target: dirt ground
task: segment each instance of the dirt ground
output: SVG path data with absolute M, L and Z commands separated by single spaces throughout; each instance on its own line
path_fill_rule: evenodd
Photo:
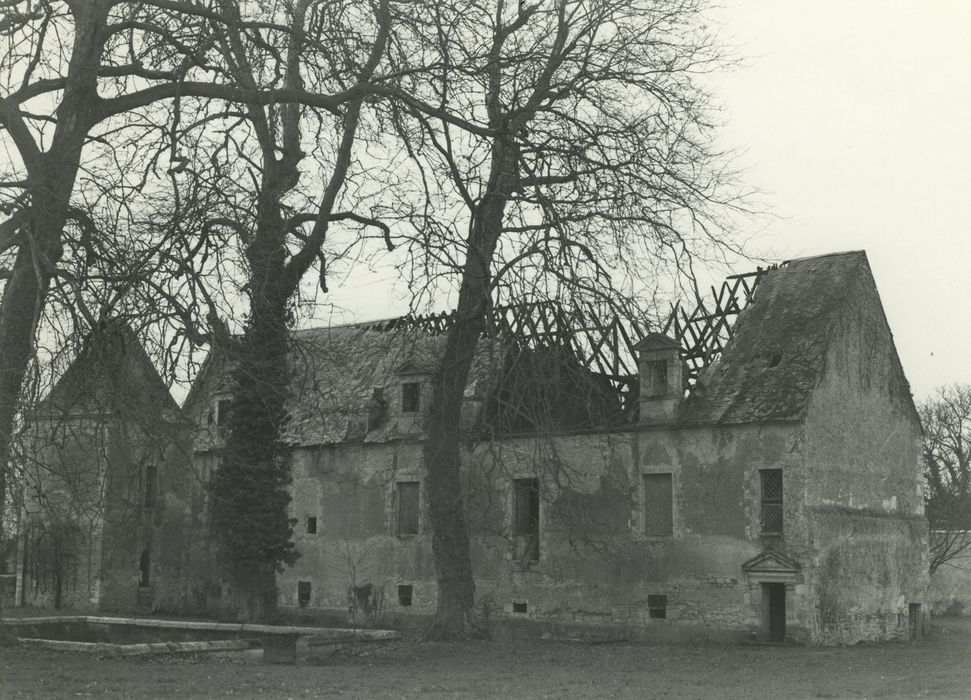
M 273 697 L 282 698 L 339 696 L 369 698 L 435 697 L 576 698 L 971 698 L 971 618 L 936 620 L 933 637 L 916 644 L 880 644 L 828 649 L 746 645 L 732 647 L 715 645 L 599 644 L 542 641 L 473 643 L 457 645 L 427 644 L 411 641 L 339 649 L 308 658 L 296 666 L 266 666 L 252 655 L 110 659 L 75 653 L 45 651 L 14 646 L 0 648 L 0 697 Z

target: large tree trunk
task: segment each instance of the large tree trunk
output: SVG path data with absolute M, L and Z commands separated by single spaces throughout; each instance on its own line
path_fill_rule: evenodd
M 6 477 L 10 462 L 15 419 L 20 405 L 22 383 L 33 352 L 33 340 L 37 322 L 37 310 L 45 299 L 50 279 L 50 274 L 37 274 L 34 257 L 29 247 L 23 245 L 18 252 L 11 276 L 6 283 L 0 303 L 0 540 L 2 540 L 7 481 Z
M 471 364 L 483 326 L 482 309 L 472 307 L 457 315 L 457 322 L 449 332 L 441 365 L 434 379 L 433 398 L 428 417 L 428 431 L 424 451 L 433 538 L 433 551 L 438 583 L 438 600 L 435 618 L 427 636 L 433 639 L 456 639 L 469 637 L 473 630 L 474 582 L 470 555 L 469 540 L 462 495 L 459 442 L 462 395 Z M 476 297 L 470 286 L 465 298 Z
M 468 638 L 476 632 L 474 613 L 474 582 L 460 470 L 461 407 L 470 369 L 483 331 L 491 301 L 491 265 L 502 230 L 506 199 L 515 181 L 516 155 L 512 147 L 497 138 L 491 158 L 489 188 L 475 212 L 469 238 L 469 248 L 463 271 L 454 325 L 449 329 L 444 352 L 433 380 L 433 396 L 429 411 L 423 454 L 428 477 L 429 511 L 433 534 L 433 552 L 437 575 L 438 595 L 436 614 L 426 638 L 443 640 Z
M 296 560 L 288 511 L 290 478 L 287 451 L 281 440 L 287 422 L 286 401 L 291 383 L 288 362 L 291 290 L 286 280 L 286 236 L 279 206 L 286 178 L 276 167 L 270 166 L 259 200 L 257 228 L 246 252 L 249 268 L 249 317 L 234 353 L 233 390 L 229 428 L 222 459 L 211 485 L 213 497 L 212 526 L 243 617 L 266 620 L 273 618 L 277 605 L 276 575 L 278 567 Z
M 19 230 L 22 237 L 10 277 L 6 281 L 0 301 L 0 540 L 3 535 L 3 518 L 15 420 L 21 404 L 23 380 L 33 354 L 35 336 L 54 270 L 62 255 L 62 235 L 86 137 L 97 105 L 97 70 L 103 46 L 108 7 L 103 2 L 93 2 L 77 14 L 72 54 L 62 101 L 57 112 L 58 121 L 47 152 L 23 158 L 28 166 L 29 202 L 24 223 Z

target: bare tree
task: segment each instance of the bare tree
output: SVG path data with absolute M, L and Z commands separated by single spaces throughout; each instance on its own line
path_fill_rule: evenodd
M 690 272 L 693 259 L 733 248 L 720 214 L 740 204 L 725 157 L 713 146 L 709 99 L 696 77 L 722 61 L 705 27 L 702 0 L 565 0 L 531 3 L 484 0 L 460 5 L 415 3 L 408 33 L 396 32 L 396 58 L 404 65 L 434 66 L 422 81 L 410 81 L 405 69 L 396 95 L 408 109 L 396 122 L 425 188 L 425 201 L 403 214 L 418 230 L 411 242 L 419 272 L 457 288 L 457 307 L 434 383 L 424 451 L 439 591 L 437 615 L 429 635 L 438 638 L 464 637 L 471 632 L 474 589 L 466 521 L 460 494 L 459 411 L 472 359 L 494 305 L 510 301 L 597 299 L 620 306 L 660 271 Z
M 257 44 L 263 32 L 289 35 L 289 26 L 275 24 L 276 3 L 222 3 L 215 0 L 6 0 L 0 6 L 0 139 L 12 159 L 0 176 L 0 203 L 7 218 L 0 225 L 0 431 L 0 504 L 4 503 L 11 439 L 21 405 L 23 383 L 52 291 L 61 288 L 76 302 L 84 298 L 83 280 L 69 262 L 88 262 L 101 243 L 123 239 L 105 233 L 118 228 L 104 225 L 112 209 L 133 210 L 132 196 L 149 193 L 160 178 L 172 179 L 189 166 L 178 140 L 182 100 L 197 98 L 224 100 L 227 104 L 275 105 L 299 102 L 345 117 L 340 107 L 364 94 L 358 80 L 337 96 L 309 92 L 297 81 L 241 84 L 239 65 L 222 61 L 234 54 L 220 50 L 219 37 L 248 36 Z M 201 239 L 182 238 L 183 248 L 173 243 L 163 257 L 177 280 L 184 280 L 187 263 L 181 252 L 204 258 L 212 249 L 206 241 L 211 229 L 202 229 Z M 101 289 L 116 299 L 137 300 L 130 280 L 120 279 L 117 269 L 107 271 Z M 134 262 L 148 248 L 123 246 L 111 254 L 124 257 L 128 270 L 146 269 Z M 199 315 L 183 308 L 184 337 L 198 343 Z M 143 298 L 168 301 L 182 292 L 163 280 Z M 273 155 L 273 177 L 292 174 L 292 157 L 277 165 Z M 82 313 L 84 306 L 71 307 L 90 324 L 99 314 Z M 312 40 L 301 34 L 293 40 L 304 46 Z M 94 215 L 110 200 L 108 216 Z M 197 306 L 212 311 L 210 300 Z M 273 118 L 288 111 L 273 108 Z M 146 140 L 161 147 L 146 150 Z M 292 52 L 286 60 L 292 63 L 299 52 Z M 310 235 L 322 237 L 321 226 Z
M 87 184 L 124 179 L 116 176 L 130 167 L 121 129 L 150 129 L 135 112 L 140 108 L 183 91 L 219 91 L 220 86 L 202 82 L 185 84 L 181 79 L 204 63 L 205 35 L 199 15 L 202 6 L 194 3 L 108 1 L 33 2 L 25 0 L 5 2 L 0 9 L 0 37 L 5 45 L 0 52 L 0 138 L 11 157 L 9 167 L 0 176 L 0 196 L 7 219 L 0 225 L 0 267 L 3 285 L 0 314 L 0 503 L 4 502 L 11 438 L 20 404 L 22 383 L 34 353 L 36 334 L 52 289 L 66 288 L 74 299 L 79 299 L 78 280 L 64 260 L 93 259 L 102 230 L 77 194 Z M 146 169 L 139 166 L 124 186 L 128 193 L 141 187 L 137 174 Z M 194 10 L 180 15 L 174 8 Z
M 919 411 L 924 431 L 923 454 L 926 480 L 925 507 L 930 529 L 930 573 L 945 565 L 960 567 L 971 557 L 971 385 L 953 385 L 940 388 L 935 395 L 920 404 Z
M 229 410 L 228 431 L 220 462 L 208 486 L 212 495 L 210 525 L 243 615 L 263 618 L 275 612 L 277 596 L 275 578 L 279 568 L 296 560 L 288 512 L 289 461 L 283 438 L 287 420 L 286 401 L 290 390 L 289 337 L 301 280 L 317 264 L 321 286 L 326 289 L 327 260 L 324 248 L 332 221 L 387 231 L 387 227 L 364 213 L 343 208 L 342 190 L 350 173 L 356 173 L 353 156 L 366 92 L 361 89 L 373 76 L 383 56 L 390 25 L 390 14 L 387 1 L 315 3 L 305 0 L 277 5 L 270 13 L 271 29 L 253 20 L 264 8 L 222 0 L 217 5 L 223 23 L 213 42 L 230 79 L 251 95 L 273 90 L 313 95 L 328 93 L 353 95 L 330 113 L 296 104 L 265 105 L 245 100 L 235 105 L 202 100 L 179 117 L 187 136 L 195 140 L 185 175 L 224 195 L 207 226 L 232 231 L 242 251 L 243 267 L 240 289 L 248 304 L 241 337 L 220 339 L 233 364 L 233 397 Z

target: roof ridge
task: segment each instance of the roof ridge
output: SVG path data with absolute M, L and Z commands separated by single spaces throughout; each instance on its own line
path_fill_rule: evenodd
M 858 249 L 856 250 L 851 250 L 813 255 L 786 260 L 783 264 L 787 264 L 803 262 L 807 262 L 813 260 L 828 258 L 848 256 L 861 256 L 866 257 L 866 251 L 863 249 Z

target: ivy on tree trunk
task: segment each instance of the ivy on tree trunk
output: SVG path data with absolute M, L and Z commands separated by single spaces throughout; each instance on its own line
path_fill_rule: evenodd
M 275 579 L 277 572 L 296 561 L 298 555 L 292 542 L 293 522 L 288 515 L 290 477 L 288 451 L 282 439 L 288 420 L 286 404 L 290 382 L 288 353 L 292 316 L 290 312 L 290 290 L 284 275 L 285 262 L 284 229 L 279 214 L 279 197 L 270 186 L 261 197 L 259 231 L 246 251 L 250 267 L 250 312 L 242 337 L 233 346 L 233 389 L 226 440 L 220 463 L 209 485 L 212 501 L 210 524 L 219 548 L 219 554 L 246 619 L 270 619 L 276 611 L 277 595 Z

